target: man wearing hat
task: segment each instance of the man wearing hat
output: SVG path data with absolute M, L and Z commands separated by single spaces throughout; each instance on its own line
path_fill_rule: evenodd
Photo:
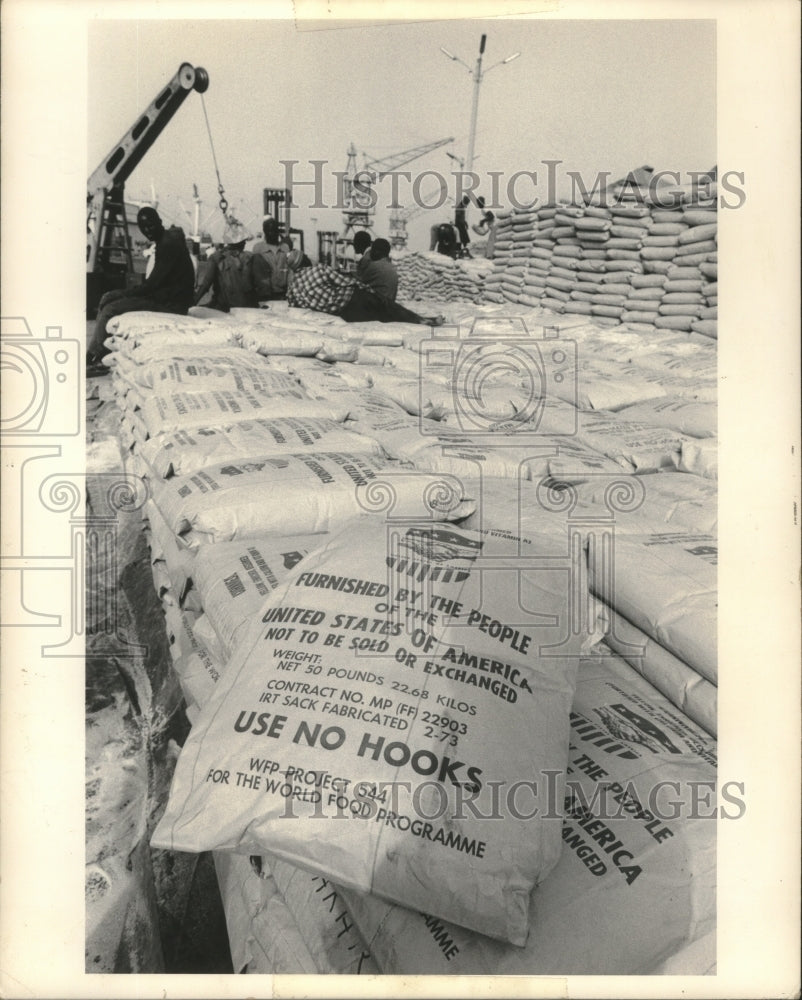
M 237 222 L 228 222 L 223 237 L 224 247 L 210 257 L 202 280 L 195 293 L 194 303 L 198 305 L 208 291 L 212 288 L 212 297 L 209 307 L 224 312 L 229 312 L 231 308 L 242 307 L 257 308 L 259 299 L 255 286 L 253 268 L 253 254 L 243 251 L 248 235 Z
M 286 293 L 288 277 L 286 252 L 280 247 L 280 232 L 278 222 L 271 216 L 265 216 L 262 227 L 264 240 L 256 243 L 252 248 L 254 278 L 259 300 L 283 298 Z
M 106 374 L 108 370 L 101 360 L 109 352 L 104 343 L 107 336 L 106 324 L 113 317 L 133 311 L 152 311 L 186 315 L 193 302 L 194 290 L 194 271 L 183 230 L 178 227 L 165 228 L 157 211 L 151 207 L 143 207 L 138 211 L 137 224 L 141 232 L 155 247 L 155 261 L 152 270 L 141 285 L 127 289 L 119 289 L 108 292 L 101 298 L 92 339 L 86 354 L 87 376 Z

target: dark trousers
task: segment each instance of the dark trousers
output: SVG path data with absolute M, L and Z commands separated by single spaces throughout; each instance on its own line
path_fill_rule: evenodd
M 400 322 L 420 324 L 423 320 L 418 314 L 395 302 L 389 302 L 362 288 L 356 288 L 346 306 L 341 310 L 339 315 L 348 322 L 364 322 L 368 321 L 391 322 Z
M 135 311 L 163 312 L 186 315 L 188 310 L 172 304 L 167 304 L 149 299 L 127 295 L 124 290 L 114 290 L 107 293 L 101 298 L 92 339 L 87 348 L 87 363 L 97 363 L 110 352 L 104 343 L 108 335 L 106 328 L 108 321 L 116 316 Z

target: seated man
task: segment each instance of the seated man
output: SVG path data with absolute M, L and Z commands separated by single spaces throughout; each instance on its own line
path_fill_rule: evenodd
M 285 255 L 288 259 L 290 253 L 294 248 L 294 242 L 290 236 L 283 236 L 279 244 L 279 248 Z M 301 249 L 301 267 L 309 267 L 313 265 L 309 257 Z M 287 266 L 287 271 L 289 275 L 289 269 Z
M 194 304 L 198 305 L 211 287 L 213 295 L 208 307 L 228 313 L 232 307 L 244 307 L 257 308 L 259 299 L 254 285 L 253 268 L 253 255 L 244 251 L 246 235 L 239 225 L 228 225 L 224 234 L 224 248 L 214 253 L 209 260 L 202 280 L 195 294 Z
M 372 240 L 370 233 L 364 229 L 355 233 L 352 242 L 356 264 L 355 273 L 360 280 L 363 280 L 363 271 L 370 261 L 371 256 L 370 251 Z
M 378 238 L 373 243 L 366 264 L 358 274 L 360 278 L 375 294 L 388 303 L 394 303 L 397 297 L 398 283 L 398 273 L 394 264 L 390 259 L 390 244 L 386 239 Z
M 106 325 L 111 318 L 133 311 L 154 311 L 186 315 L 194 299 L 194 271 L 183 230 L 177 227 L 165 229 L 156 209 L 144 206 L 137 214 L 137 224 L 144 236 L 155 244 L 155 261 L 152 271 L 141 285 L 132 288 L 112 290 L 101 297 L 92 340 L 87 349 L 86 362 L 88 375 L 106 374 L 108 369 L 101 363 L 108 351 L 104 343 L 107 336 Z
M 395 321 L 440 326 L 444 321 L 443 316 L 423 317 L 394 303 L 388 303 L 355 278 L 342 274 L 323 264 L 301 267 L 302 256 L 299 250 L 293 250 L 289 256 L 290 279 L 287 296 L 289 305 L 337 315 L 349 322 L 373 321 L 388 322 Z

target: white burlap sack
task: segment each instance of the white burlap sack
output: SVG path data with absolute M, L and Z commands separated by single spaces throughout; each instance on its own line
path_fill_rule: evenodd
M 712 402 L 703 402 L 671 396 L 667 396 L 637 404 L 619 411 L 622 418 L 641 422 L 664 428 L 671 428 L 685 435 L 698 438 L 715 437 L 717 430 L 717 406 Z
M 250 858 L 214 851 L 214 861 L 225 914 L 233 965 L 236 973 L 263 974 L 329 974 L 368 975 L 378 971 L 359 932 L 354 926 L 335 888 L 324 879 L 285 865 L 265 857 Z M 298 873 L 294 878 L 286 876 L 286 870 Z
M 266 356 L 286 355 L 295 356 L 314 356 L 320 349 L 324 339 L 322 330 L 314 331 L 304 328 L 288 329 L 279 327 L 261 328 L 247 325 L 238 336 L 244 349 Z
M 675 955 L 671 970 L 674 974 L 702 974 L 715 964 L 716 828 L 715 815 L 716 743 L 672 706 L 664 697 L 620 659 L 611 657 L 582 661 L 572 715 L 569 787 L 573 794 L 558 804 L 564 844 L 560 862 L 549 877 L 533 892 L 530 903 L 531 930 L 524 948 L 512 948 L 436 919 L 429 906 L 416 913 L 345 889 L 345 900 L 383 974 L 486 975 L 645 975 L 657 972 Z
M 676 464 L 679 471 L 697 474 L 705 478 L 717 480 L 718 448 L 716 440 L 709 441 L 685 442 L 682 448 Z
M 154 396 L 144 399 L 140 412 L 150 438 L 171 432 L 221 424 L 230 425 L 241 420 L 252 420 L 260 418 L 302 417 L 324 419 L 343 420 L 348 413 L 326 402 L 312 399 L 298 384 L 283 376 L 275 376 L 286 380 L 284 384 L 274 383 L 269 395 L 224 390 L 187 393 L 177 392 L 164 396 Z
M 603 473 L 621 472 L 622 467 L 618 462 L 605 456 L 592 446 L 576 437 L 566 437 L 554 442 L 558 445 L 558 456 L 549 460 L 549 475 L 560 482 L 569 483 L 580 483 Z
M 192 582 L 199 595 L 200 603 L 228 659 L 235 647 L 238 637 L 257 613 L 266 598 L 287 576 L 309 551 L 324 543 L 326 535 L 313 535 L 277 537 L 256 537 L 247 541 L 238 541 L 201 546 L 194 560 L 192 572 Z
M 228 341 L 232 338 L 233 323 L 227 321 L 225 315 L 217 312 L 214 318 L 199 318 L 170 313 L 143 311 L 125 313 L 111 318 L 106 327 L 111 333 L 124 338 L 137 338 L 159 333 L 174 334 L 178 340 L 184 335 L 199 335 L 200 340 L 205 337 L 216 338 L 221 342 Z
M 194 725 L 201 708 L 209 699 L 224 670 L 225 656 L 214 640 L 208 641 L 202 625 L 198 626 L 204 617 L 196 612 L 180 608 L 176 605 L 164 605 L 165 625 L 174 667 L 186 702 L 188 716 Z
M 194 559 L 193 555 L 180 545 L 173 531 L 166 522 L 157 505 L 150 497 L 143 508 L 143 512 L 147 518 L 150 538 L 152 563 L 159 559 L 165 564 L 168 577 L 167 585 L 173 592 L 174 601 L 181 601 L 187 588 L 187 581 L 191 576 Z M 163 596 L 157 587 L 158 597 Z
M 234 973 L 271 974 L 314 974 L 320 972 L 304 940 L 304 935 L 286 904 L 273 878 L 267 873 L 261 879 L 250 863 L 248 857 L 215 851 L 213 856 L 226 923 Z
M 159 376 L 172 365 L 183 369 L 188 365 L 221 365 L 229 368 L 241 365 L 264 370 L 264 362 L 254 358 L 240 347 L 232 344 L 201 346 L 187 348 L 173 345 L 150 346 L 147 341 L 136 348 L 125 349 L 127 342 L 123 341 L 123 350 L 115 352 L 115 372 L 125 376 L 131 383 L 151 388 L 163 379 Z
M 309 452 L 269 457 L 256 461 L 212 466 L 189 476 L 180 476 L 153 484 L 153 498 L 169 527 L 192 549 L 203 543 L 248 538 L 263 534 L 292 535 L 328 532 L 351 518 L 385 513 L 395 517 L 419 517 L 450 521 L 469 514 L 473 505 L 464 499 L 460 483 L 451 478 L 400 469 L 385 460 L 361 453 L 334 452 L 330 453 Z
M 373 374 L 372 381 L 375 388 L 403 408 L 408 414 L 419 415 L 433 419 L 441 419 L 446 410 L 451 404 L 451 391 L 443 381 L 445 374 L 431 373 L 432 377 L 425 377 L 391 371 L 389 367 Z M 356 411 L 352 409 L 351 413 L 352 417 Z M 427 369 L 428 376 L 431 370 Z
M 137 367 L 131 374 L 131 379 L 139 386 L 162 395 L 178 391 L 190 392 L 223 389 L 268 393 L 277 381 L 281 383 L 283 376 L 271 371 L 265 361 L 259 357 L 240 349 L 217 358 L 182 360 L 174 359 L 150 362 Z
M 714 738 L 717 736 L 717 687 L 665 648 L 610 609 L 610 630 L 604 641 L 619 654 L 684 714 Z
M 627 419 L 628 409 L 622 413 L 589 412 L 581 415 L 578 439 L 590 447 L 616 462 L 628 471 L 645 473 L 673 467 L 673 460 L 679 456 L 682 443 L 686 438 L 676 431 L 631 419 Z
M 375 520 L 343 532 L 310 556 L 267 601 L 192 730 L 179 759 L 168 806 L 154 834 L 152 846 L 189 851 L 216 849 L 273 854 L 346 885 L 415 907 L 425 906 L 439 916 L 520 945 L 527 938 L 529 893 L 556 863 L 560 848 L 560 824 L 520 819 L 505 809 L 503 822 L 482 823 L 463 805 L 466 794 L 478 809 L 495 808 L 493 787 L 536 781 L 552 770 L 560 800 L 568 745 L 568 719 L 578 657 L 596 625 L 568 610 L 587 608 L 582 553 L 574 553 L 570 574 L 553 557 L 565 559 L 564 544 L 540 534 L 528 540 L 465 531 L 442 525 L 383 524 Z M 547 805 L 543 780 L 529 791 L 542 810 Z
M 624 380 L 617 366 L 608 366 L 605 370 L 600 365 L 579 371 L 576 386 L 569 384 L 568 379 L 556 385 L 554 389 L 555 395 L 569 401 L 576 401 L 576 405 L 582 410 L 608 410 L 615 411 L 638 402 L 655 397 L 660 392 L 660 388 L 650 377 L 649 373 L 633 373 Z
M 717 527 L 717 492 L 714 484 L 702 477 L 691 475 L 661 474 L 638 477 L 624 486 L 617 498 L 626 500 L 628 491 L 633 499 L 628 503 L 615 503 L 617 494 L 609 492 L 612 486 L 621 482 L 622 477 L 599 476 L 575 487 L 578 499 L 576 510 L 577 515 L 586 509 L 591 516 L 609 521 L 617 533 L 638 534 L 642 535 L 667 530 L 687 530 L 699 533 L 714 534 Z
M 336 886 L 325 877 L 313 874 L 272 856 L 262 856 L 261 862 L 270 872 L 288 908 L 303 931 L 304 941 L 314 958 L 320 973 L 355 975 L 371 975 L 379 971 L 361 935 L 355 926 Z M 269 923 L 265 923 L 263 933 L 271 934 Z
M 717 684 L 717 579 L 715 567 L 718 549 L 715 537 L 703 533 L 664 531 L 641 536 L 627 535 L 616 538 L 613 569 L 605 550 L 590 546 L 589 559 L 592 590 L 621 615 L 669 650 L 712 683 Z
M 290 452 L 311 451 L 352 451 L 381 455 L 381 447 L 374 439 L 347 429 L 341 423 L 326 419 L 306 419 L 298 417 L 241 421 L 236 424 L 205 427 L 161 435 L 142 444 L 141 453 L 158 477 L 165 478 L 175 475 L 186 475 L 199 469 L 228 461 L 237 462 Z

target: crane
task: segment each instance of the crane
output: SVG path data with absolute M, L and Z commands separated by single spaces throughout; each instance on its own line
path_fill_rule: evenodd
M 130 128 L 103 159 L 87 180 L 87 309 L 93 311 L 103 291 L 115 285 L 120 285 L 133 270 L 133 259 L 125 207 L 124 184 L 192 90 L 202 94 L 209 88 L 209 77 L 204 69 L 185 62 Z
M 453 136 L 396 153 L 384 158 L 368 159 L 367 154 L 362 152 L 365 160 L 362 170 L 358 171 L 356 162 L 357 152 L 355 145 L 351 143 L 347 152 L 347 163 L 343 183 L 344 221 L 345 227 L 343 238 L 347 239 L 352 230 L 357 228 L 370 230 L 375 209 L 374 200 L 370 195 L 372 184 L 369 178 L 358 177 L 358 175 L 372 173 L 380 180 L 400 167 L 442 146 L 454 141 Z
M 407 223 L 418 217 L 424 212 L 440 210 L 443 205 L 426 205 L 422 196 L 421 203 L 412 208 L 398 208 L 391 211 L 389 223 L 390 229 L 390 241 L 393 249 L 404 249 L 407 245 L 408 235 L 406 227 Z M 454 205 L 454 199 L 451 195 L 444 200 L 446 204 Z

